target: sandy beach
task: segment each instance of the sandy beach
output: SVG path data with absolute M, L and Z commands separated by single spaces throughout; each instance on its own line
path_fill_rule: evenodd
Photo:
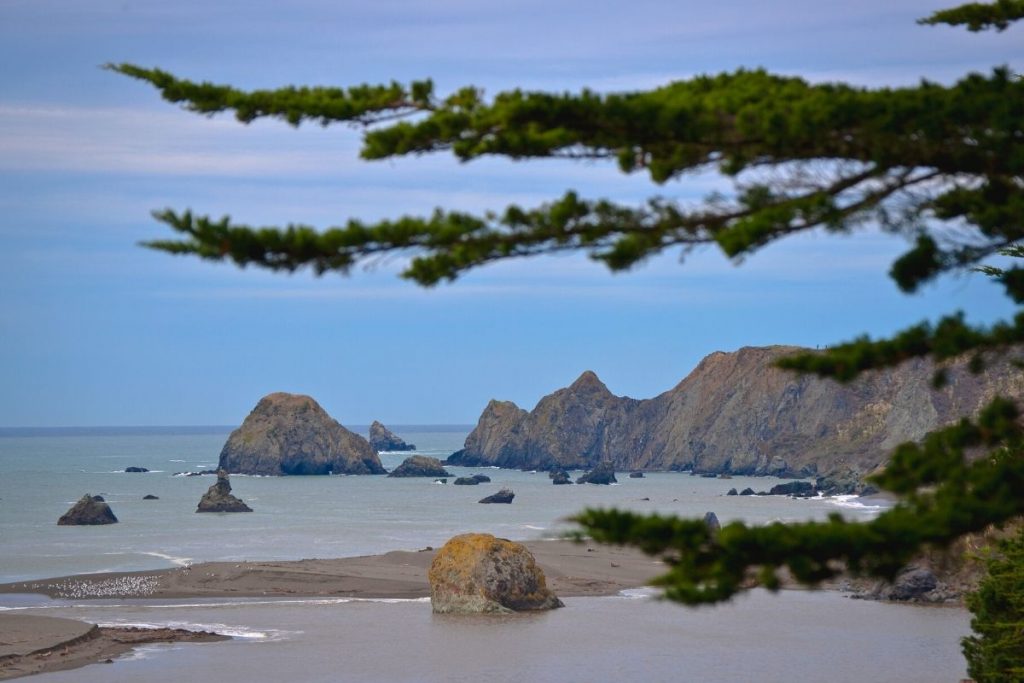
M 47 672 L 78 668 L 92 663 L 109 662 L 140 644 L 172 642 L 211 642 L 229 639 L 220 634 L 166 628 L 152 629 L 129 627 L 102 627 L 76 620 L 41 616 L 0 613 L 0 681 Z
M 1 593 L 40 593 L 56 599 L 149 598 L 320 596 L 364 598 L 421 598 L 429 596 L 427 572 L 435 554 L 434 548 L 417 551 L 395 551 L 379 555 L 334 559 L 311 559 L 271 562 L 214 562 L 164 570 L 76 575 L 0 585 Z M 225 638 L 215 634 L 166 629 L 104 628 L 78 621 L 0 612 L 0 680 L 49 671 L 74 668 L 111 659 L 130 650 L 136 644 L 154 642 L 202 641 Z M 526 542 L 555 593 L 563 597 L 612 595 L 622 590 L 642 586 L 665 569 L 661 563 L 633 549 L 559 541 Z

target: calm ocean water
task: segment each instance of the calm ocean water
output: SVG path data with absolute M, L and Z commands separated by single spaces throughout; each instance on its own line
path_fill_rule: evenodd
M 178 680 L 215 671 L 221 681 L 427 681 L 488 679 L 495 681 L 619 681 L 623 680 L 770 681 L 958 680 L 965 672 L 956 641 L 969 630 L 967 613 L 958 609 L 920 608 L 851 601 L 836 593 L 787 592 L 777 595 L 757 593 L 726 606 L 694 611 L 630 595 L 567 600 L 569 608 L 547 614 L 485 619 L 437 617 L 421 602 L 259 601 L 66 602 L 0 595 L 0 608 L 118 623 L 213 625 L 240 635 L 228 643 L 147 647 L 117 664 L 37 677 L 41 681 Z M 767 489 L 775 480 L 760 478 L 706 479 L 679 473 L 655 473 L 614 486 L 551 486 L 546 474 L 486 469 L 493 482 L 470 488 L 436 484 L 431 480 L 376 477 L 232 477 L 233 489 L 255 512 L 237 515 L 195 515 L 195 505 L 213 478 L 174 476 L 175 472 L 214 468 L 229 428 L 0 432 L 0 582 L 95 571 L 148 569 L 209 560 L 259 560 L 349 556 L 440 545 L 457 532 L 484 531 L 519 541 L 556 535 L 566 528 L 565 517 L 589 505 L 699 516 L 712 509 L 724 523 L 737 518 L 753 523 L 821 518 L 834 511 L 865 520 L 878 511 L 876 505 L 850 500 L 725 497 L 729 487 Z M 104 494 L 121 523 L 102 527 L 58 527 L 55 520 L 84 493 Z M 460 447 L 469 427 L 394 429 L 426 454 L 443 458 Z M 503 486 L 512 487 L 517 497 L 511 506 L 480 506 L 475 501 Z M 389 470 L 408 455 L 382 454 Z M 449 468 L 454 476 L 481 471 L 477 468 Z M 148 467 L 149 474 L 124 473 L 128 466 Z

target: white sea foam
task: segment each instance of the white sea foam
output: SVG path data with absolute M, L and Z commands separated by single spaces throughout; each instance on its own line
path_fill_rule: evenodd
M 185 567 L 191 566 L 193 559 L 185 557 L 178 557 L 154 551 L 140 551 L 140 554 L 161 558 L 167 560 L 176 566 Z
M 182 459 L 171 459 L 170 462 L 186 462 L 186 460 Z
M 534 530 L 544 530 L 547 528 L 546 527 L 528 524 L 522 524 L 521 527 L 522 528 Z
M 830 503 L 839 507 L 859 510 L 864 512 L 873 513 L 885 509 L 884 505 L 872 505 L 861 502 L 860 497 L 856 495 L 838 495 L 833 496 L 828 499 Z
M 659 590 L 649 587 L 623 589 L 618 593 L 618 597 L 629 599 L 651 599 L 655 597 L 659 594 Z
M 166 628 L 184 630 L 194 632 L 212 632 L 238 639 L 268 641 L 285 640 L 294 635 L 302 634 L 302 631 L 290 631 L 275 629 L 268 629 L 258 630 L 242 626 L 219 623 L 209 623 L 178 621 L 154 622 L 138 622 L 116 621 L 114 622 L 101 622 L 98 626 L 105 627 L 156 629 Z

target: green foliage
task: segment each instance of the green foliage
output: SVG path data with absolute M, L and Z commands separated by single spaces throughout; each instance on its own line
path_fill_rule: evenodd
M 1013 21 L 1024 18 L 1024 0 L 997 0 L 991 3 L 969 3 L 953 8 L 936 12 L 928 18 L 922 19 L 918 23 L 935 25 L 936 24 L 965 25 L 970 31 L 975 32 L 991 28 L 1001 31 L 1005 30 Z
M 229 110 L 246 123 L 260 116 L 279 117 L 297 126 L 303 120 L 367 126 L 362 154 L 367 160 L 448 150 L 464 161 L 488 154 L 512 158 L 561 157 L 616 160 L 625 173 L 646 170 L 657 184 L 712 167 L 736 178 L 736 193 L 691 207 L 659 197 L 640 207 L 622 207 L 606 200 L 582 200 L 575 192 L 530 210 L 512 206 L 503 212 L 476 216 L 438 211 L 434 216 L 368 224 L 351 222 L 317 235 L 312 227 L 256 228 L 166 211 L 156 216 L 184 238 L 151 242 L 147 246 L 275 269 L 311 266 L 316 272 L 341 271 L 383 252 L 410 251 L 414 257 L 404 276 L 426 285 L 452 279 L 471 268 L 497 260 L 561 250 L 583 250 L 615 271 L 626 269 L 665 249 L 716 245 L 730 258 L 742 257 L 781 237 L 808 230 L 851 231 L 869 220 L 918 236 L 915 247 L 894 265 L 893 277 L 908 292 L 950 269 L 971 266 L 1024 236 L 1024 143 L 1024 84 L 999 68 L 989 76 L 972 75 L 949 87 L 926 83 L 910 88 L 869 90 L 750 71 L 699 77 L 649 91 L 623 94 L 503 92 L 486 102 L 478 88 L 465 88 L 440 101 L 429 82 L 348 88 L 289 88 L 254 92 L 178 79 L 163 71 L 122 64 L 109 68 L 152 84 L 169 100 L 203 114 Z M 930 234 L 919 234 L 925 221 L 973 224 L 977 229 L 967 244 L 946 244 Z
M 1002 542 L 996 553 L 991 553 L 987 560 L 987 575 L 982 581 L 977 591 L 968 597 L 968 606 L 974 616 L 970 624 L 975 635 L 963 639 L 962 645 L 970 676 L 979 683 L 1019 683 L 1024 680 L 1024 526 L 1015 536 Z
M 908 237 L 912 247 L 893 264 L 890 274 L 902 291 L 911 292 L 947 273 L 978 268 L 999 280 L 1016 303 L 1024 302 L 1024 269 L 992 266 L 989 256 L 1024 256 L 1024 82 L 1004 68 L 966 76 L 949 87 L 924 81 L 915 87 L 868 89 L 839 84 L 813 84 L 756 70 L 697 77 L 644 92 L 610 94 L 507 91 L 488 98 L 475 86 L 438 97 L 431 82 L 245 91 L 228 86 L 184 80 L 160 70 L 119 63 L 107 68 L 154 85 L 165 99 L 202 114 L 232 112 L 242 123 L 269 116 L 297 126 L 304 122 L 356 125 L 364 131 L 362 157 L 369 160 L 446 151 L 465 162 L 490 154 L 515 159 L 554 157 L 614 161 L 624 173 L 645 172 L 659 185 L 712 169 L 733 179 L 734 191 L 691 206 L 660 196 L 634 207 L 580 197 L 574 190 L 532 209 L 514 206 L 481 215 L 438 210 L 428 217 L 405 217 L 372 223 L 351 220 L 322 231 L 309 226 L 254 227 L 168 209 L 153 214 L 179 236 L 146 244 L 168 252 L 287 271 L 310 266 L 316 273 L 341 272 L 385 253 L 408 253 L 413 258 L 402 276 L 430 286 L 492 261 L 562 251 L 583 251 L 612 270 L 624 270 L 671 248 L 686 251 L 710 244 L 736 260 L 786 236 L 817 229 L 846 233 L 869 223 Z M 602 542 L 629 544 L 667 559 L 671 570 L 659 580 L 669 598 L 690 604 L 725 600 L 753 581 L 775 589 L 782 567 L 798 580 L 812 585 L 846 570 L 890 577 L 923 546 L 943 546 L 958 537 L 1024 514 L 1024 453 L 1016 406 L 998 398 L 978 417 L 932 433 L 920 444 L 900 445 L 878 484 L 905 497 L 901 503 L 868 524 L 849 523 L 836 516 L 825 522 L 757 527 L 731 523 L 713 536 L 702 521 L 589 509 L 576 518 L 584 532 Z M 986 355 L 1015 347 L 1024 341 L 1024 312 L 987 328 L 968 324 L 960 313 L 914 326 L 885 340 L 862 338 L 823 351 L 785 358 L 782 367 L 848 381 L 862 372 L 924 356 L 941 362 L 970 352 L 972 370 L 981 371 Z M 998 0 L 938 12 L 924 21 L 1002 30 L 1024 15 L 1022 0 Z

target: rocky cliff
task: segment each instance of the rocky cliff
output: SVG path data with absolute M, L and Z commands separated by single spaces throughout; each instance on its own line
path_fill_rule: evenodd
M 331 417 L 309 396 L 274 392 L 264 397 L 239 427 L 229 437 L 220 454 L 219 467 L 230 473 L 272 475 L 351 474 L 385 474 L 384 469 L 375 451 L 364 438 L 346 429 Z
M 916 440 L 935 427 L 976 411 L 994 395 L 1024 396 L 1024 373 L 1007 365 L 996 365 L 980 377 L 970 374 L 962 363 L 949 370 L 949 383 L 939 391 L 930 387 L 934 369 L 928 361 L 914 360 L 888 371 L 871 373 L 848 385 L 772 368 L 775 359 L 801 349 L 794 347 L 745 347 L 733 353 L 716 352 L 708 356 L 674 388 L 649 400 L 614 396 L 593 372 L 584 372 L 571 386 L 544 397 L 530 413 L 509 402 L 490 401 L 462 449 L 449 458 L 448 464 L 477 466 L 490 465 L 526 469 L 589 468 L 602 461 L 610 461 L 617 470 L 674 470 L 691 468 L 700 473 L 861 476 L 884 462 L 892 448 L 903 441 Z

